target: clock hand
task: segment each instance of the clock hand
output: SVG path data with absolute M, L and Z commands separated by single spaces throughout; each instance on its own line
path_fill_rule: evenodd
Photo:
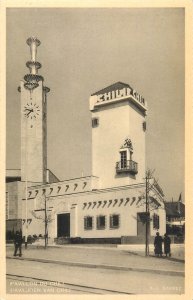
M 32 111 L 33 113 L 33 108 L 32 110 L 31 108 L 27 114 L 27 117 Z

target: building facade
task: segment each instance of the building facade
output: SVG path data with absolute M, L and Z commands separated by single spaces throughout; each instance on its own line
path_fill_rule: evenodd
M 36 59 L 36 49 L 40 42 L 35 38 L 31 38 L 26 41 L 31 46 L 31 61 L 26 64 L 30 69 L 30 73 L 23 78 L 27 81 L 21 83 L 20 87 L 21 97 L 21 140 L 22 148 L 21 181 L 23 185 L 23 192 L 16 198 L 19 204 L 18 208 L 22 224 L 23 235 L 45 235 L 45 217 L 48 221 L 48 235 L 51 240 L 62 238 L 71 239 L 78 238 L 86 242 L 101 242 L 110 241 L 119 242 L 123 239 L 128 242 L 145 242 L 146 221 L 148 217 L 149 231 L 151 236 L 155 236 L 156 230 L 164 235 L 166 228 L 166 218 L 163 192 L 152 178 L 145 182 L 146 171 L 145 160 L 145 142 L 147 105 L 143 97 L 127 84 L 120 82 L 111 85 L 91 95 L 89 101 L 91 116 L 92 144 L 92 175 L 90 176 L 60 181 L 52 174 L 49 181 L 46 175 L 47 164 L 46 141 L 46 95 L 49 89 L 44 86 L 42 77 L 36 73 L 40 66 Z M 151 184 L 151 190 L 147 189 Z
M 171 235 L 180 237 L 180 235 L 183 239 L 184 241 L 185 231 L 185 206 L 182 202 L 178 200 L 178 201 L 165 202 L 166 214 L 166 229 L 167 233 Z

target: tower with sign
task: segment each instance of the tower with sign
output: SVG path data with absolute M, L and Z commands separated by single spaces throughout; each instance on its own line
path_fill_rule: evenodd
M 92 175 L 98 176 L 100 179 L 100 188 L 105 188 L 129 185 L 141 183 L 144 181 L 145 171 L 145 141 L 146 121 L 145 121 L 147 109 L 146 103 L 143 97 L 139 94 L 129 85 L 121 82 L 118 82 L 91 95 L 90 100 L 90 110 L 92 114 Z
M 47 114 L 47 93 L 49 92 L 49 88 L 44 85 L 44 78 L 38 74 L 38 69 L 41 69 L 41 64 L 36 60 L 37 52 L 37 48 L 40 44 L 40 41 L 34 37 L 27 38 L 27 43 L 30 47 L 31 56 L 31 60 L 26 63 L 26 65 L 29 69 L 29 73 L 24 76 L 24 80 L 22 80 L 18 89 L 21 95 L 21 180 L 24 181 L 46 183 L 47 156 L 47 126 L 46 122 Z

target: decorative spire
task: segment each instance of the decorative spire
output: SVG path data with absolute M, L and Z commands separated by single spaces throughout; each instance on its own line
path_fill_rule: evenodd
M 28 61 L 26 64 L 26 66 L 30 69 L 30 73 L 33 74 L 37 74 L 38 73 L 38 69 L 41 68 L 41 64 L 39 62 L 33 61 Z
M 36 61 L 37 51 L 37 47 L 41 44 L 39 40 L 35 37 L 31 37 L 27 39 L 26 43 L 30 46 L 31 60 L 26 63 L 26 65 L 29 69 L 30 70 L 30 74 L 32 74 L 36 75 L 38 73 L 38 69 L 41 68 L 41 64 L 40 63 Z
M 44 85 L 43 89 L 45 93 L 48 93 L 50 90 L 50 88 L 49 88 L 45 86 Z
M 24 76 L 24 80 L 26 81 L 24 84 L 25 88 L 32 90 L 39 86 L 38 82 L 40 81 L 43 81 L 44 79 L 42 76 L 38 75 L 38 69 L 42 68 L 40 63 L 36 61 L 37 51 L 37 47 L 41 44 L 39 40 L 35 37 L 31 37 L 27 39 L 26 43 L 30 46 L 31 60 L 26 63 L 26 66 L 29 68 L 30 74 L 28 74 Z
M 41 44 L 39 40 L 35 37 L 29 37 L 26 42 L 30 47 L 31 59 L 30 61 L 27 61 L 26 65 L 29 69 L 29 73 L 24 76 L 25 84 L 24 82 L 24 87 L 29 90 L 31 91 L 39 86 L 38 82 L 41 81 L 42 81 L 43 83 L 44 79 L 41 75 L 38 75 L 38 69 L 42 68 L 41 67 L 41 65 L 37 60 L 36 62 L 37 51 L 37 47 Z M 45 93 L 49 92 L 49 88 L 44 89 Z M 19 87 L 18 89 L 19 93 L 21 90 Z
M 39 40 L 35 37 L 32 37 L 28 38 L 26 42 L 30 47 L 31 56 L 31 60 L 35 62 L 36 61 L 37 47 L 41 44 Z

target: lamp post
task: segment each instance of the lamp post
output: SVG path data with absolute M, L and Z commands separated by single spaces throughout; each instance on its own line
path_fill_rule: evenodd
M 148 256 L 149 256 L 149 189 L 148 191 L 149 187 L 149 177 L 147 174 L 145 179 L 146 181 L 146 219 L 145 217 L 146 223 L 146 233 L 145 244 L 146 242 L 145 251 L 145 255 Z
M 25 249 L 27 249 L 27 241 L 28 227 L 28 223 L 27 208 L 27 181 L 26 179 L 25 186 L 25 190 L 26 194 L 25 192 L 26 196 L 25 194 L 26 200 L 26 206 L 25 209 L 26 207 L 25 212 Z
M 45 202 L 44 200 L 45 208 L 44 206 L 45 214 L 45 250 L 47 246 L 47 203 L 46 199 L 47 201 L 46 197 L 46 193 L 45 195 Z
M 25 198 L 26 202 L 25 209 L 25 249 L 27 249 L 27 243 L 28 227 L 28 208 L 27 204 L 28 194 L 27 187 L 28 189 L 28 166 L 27 149 L 27 139 L 28 141 L 27 134 L 27 126 L 28 121 L 26 119 L 25 126 L 26 133 L 25 137 L 26 135 L 25 152 Z

